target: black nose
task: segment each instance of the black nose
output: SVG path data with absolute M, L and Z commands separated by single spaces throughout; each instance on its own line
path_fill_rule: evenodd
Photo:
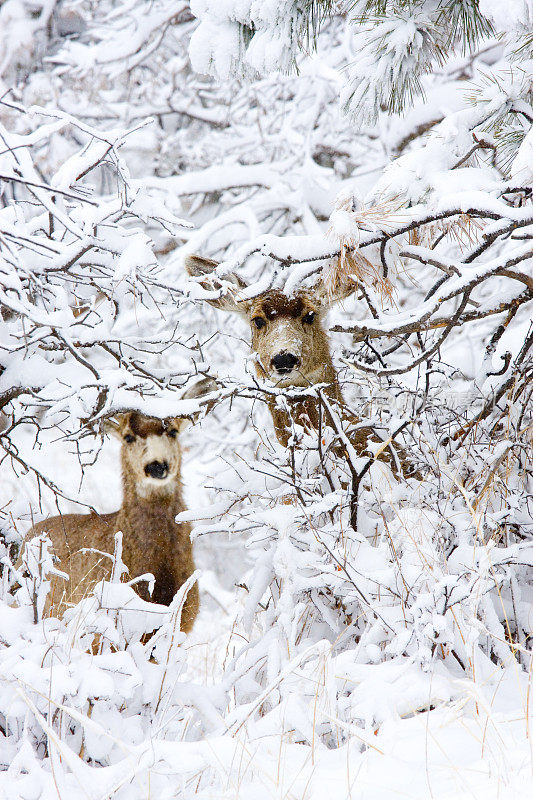
M 156 479 L 164 479 L 168 475 L 169 467 L 168 463 L 165 461 L 161 462 L 157 461 L 153 461 L 146 465 L 144 469 L 145 473 L 149 476 Z
M 290 352 L 282 352 L 279 353 L 271 359 L 271 365 L 275 368 L 278 373 L 283 374 L 291 372 L 293 368 L 299 364 L 299 358 Z

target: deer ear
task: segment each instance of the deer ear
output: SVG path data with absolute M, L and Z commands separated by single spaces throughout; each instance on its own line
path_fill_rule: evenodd
M 121 429 L 121 425 L 119 420 L 122 415 L 118 415 L 114 418 L 106 418 L 103 422 L 103 429 L 106 434 L 115 436 L 119 438 L 122 436 Z
M 132 416 L 138 412 L 131 411 L 119 414 L 116 414 L 114 418 L 107 418 L 104 422 L 104 431 L 109 434 L 113 435 L 122 440 L 127 430 L 132 431 Z
M 197 415 L 192 415 L 189 417 L 176 417 L 173 421 L 180 435 L 187 428 L 195 422 Z
M 219 389 L 217 382 L 211 377 L 207 377 L 198 381 L 190 387 L 185 390 L 180 399 L 196 399 Z
M 224 294 L 218 298 L 206 300 L 208 303 L 217 309 L 232 313 L 247 314 L 249 303 L 245 301 L 236 301 L 236 295 L 248 286 L 240 277 L 233 273 L 226 275 L 221 278 L 211 274 L 218 265 L 218 262 L 195 255 L 185 257 L 185 266 L 188 273 L 191 277 L 205 277 L 205 280 L 198 281 L 201 287 L 209 291 L 217 291 L 223 288 L 224 283 L 231 283 L 232 287 Z
M 219 387 L 216 381 L 210 377 L 202 379 L 191 386 L 182 394 L 180 399 L 184 400 L 200 398 L 207 394 L 217 391 Z M 193 412 L 190 416 L 184 417 L 176 417 L 174 421 L 180 433 L 187 427 L 198 419 L 200 412 Z M 214 400 L 207 404 L 206 411 L 209 412 L 215 404 Z
M 357 291 L 358 287 L 358 282 L 348 277 L 342 281 L 338 280 L 332 285 L 327 284 L 321 276 L 318 282 L 311 290 L 311 294 L 322 310 L 327 311 L 335 304 L 347 298 Z

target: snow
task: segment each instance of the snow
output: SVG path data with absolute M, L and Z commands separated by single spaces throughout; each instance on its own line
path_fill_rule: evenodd
M 493 20 L 498 29 L 505 30 L 516 28 L 520 29 L 523 25 L 526 30 L 531 25 L 533 18 L 533 5 L 530 0 L 511 0 L 503 6 L 498 0 L 479 0 L 480 11 L 492 20 Z
M 532 177 L 531 169 L 533 141 L 530 130 L 525 137 L 519 148 L 516 156 L 511 167 L 511 174 L 514 180 L 520 183 L 527 183 L 531 181 Z
M 531 203 L 529 195 L 508 189 L 531 184 L 530 60 L 512 54 L 533 22 L 530 0 L 478 3 L 502 36 L 450 54 L 446 64 L 431 56 L 437 4 L 424 1 L 359 26 L 354 19 L 362 4 L 326 18 L 315 52 L 308 53 L 304 7 L 290 0 L 195 0 L 191 2 L 9 0 L 0 7 L 0 305 L 0 559 L 0 795 L 16 800 L 181 798 L 423 800 L 527 798 L 533 793 L 531 732 L 532 513 L 530 357 L 520 358 L 531 329 Z M 142 600 L 134 586 L 154 576 L 126 574 L 117 537 L 114 579 L 101 584 L 61 618 L 41 618 L 51 575 L 67 568 L 54 560 L 46 536 L 27 544 L 24 570 L 12 563 L 11 551 L 35 521 L 60 513 L 112 512 L 121 506 L 120 442 L 104 434 L 106 418 L 127 409 L 159 417 L 188 417 L 192 423 L 181 436 L 186 507 L 177 522 L 191 522 L 197 570 L 167 608 Z M 341 409 L 319 385 L 283 388 L 257 377 L 247 314 L 225 315 L 208 304 L 235 287 L 233 272 L 246 284 L 237 299 L 248 300 L 274 287 L 294 296 L 304 288 L 319 306 L 315 322 L 327 328 L 325 280 L 353 283 L 349 256 L 365 257 L 376 271 L 331 311 L 328 341 L 346 404 Z M 277 443 L 267 402 L 282 410 L 310 399 L 321 403 L 340 430 L 323 425 L 320 436 L 292 423 L 290 448 Z M 393 436 L 423 476 L 406 480 L 355 450 L 353 431 L 375 426 L 374 455 Z M 213 291 L 185 275 L 184 258 L 193 252 L 215 259 L 221 288 Z M 190 635 L 179 632 L 181 607 L 192 582 L 198 581 L 202 608 Z M 403 117 L 390 108 L 393 87 L 414 77 L 421 83 Z M 185 394 L 204 375 L 217 376 L 218 388 L 198 401 Z M 468 293 L 462 316 L 479 316 L 438 339 Z M 293 321 L 277 315 L 278 338 L 295 343 Z M 377 291 L 386 263 L 391 295 Z

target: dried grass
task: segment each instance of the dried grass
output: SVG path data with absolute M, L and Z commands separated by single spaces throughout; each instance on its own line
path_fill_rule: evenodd
M 464 213 L 455 217 L 438 220 L 414 229 L 409 232 L 409 244 L 415 246 L 423 246 L 434 248 L 441 239 L 448 237 L 452 239 L 462 252 L 479 243 L 482 226 L 481 220 Z
M 383 274 L 382 264 L 373 264 L 360 250 L 360 226 L 370 227 L 382 231 L 392 230 L 403 222 L 398 215 L 400 206 L 396 198 L 380 202 L 365 208 L 363 204 L 359 204 L 352 194 L 341 193 L 336 201 L 335 208 L 330 217 L 331 223 L 326 234 L 339 248 L 339 256 L 331 261 L 330 265 L 324 270 L 323 279 L 328 294 L 333 295 L 339 287 L 354 282 L 373 287 L 383 298 L 391 298 L 395 288 L 389 277 Z

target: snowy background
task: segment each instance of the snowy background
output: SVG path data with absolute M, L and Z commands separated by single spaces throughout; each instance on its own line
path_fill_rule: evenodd
M 533 7 L 529 0 L 365 3 L 138 0 L 8 0 L 0 5 L 0 524 L 4 539 L 0 628 L 0 793 L 11 798 L 253 798 L 359 800 L 529 797 L 533 790 L 531 681 L 533 609 L 532 357 Z M 192 635 L 179 635 L 179 595 L 150 644 L 141 641 L 150 611 L 110 612 L 89 597 L 62 618 L 35 621 L 30 596 L 11 593 L 15 578 L 9 559 L 32 522 L 60 511 L 115 510 L 121 503 L 117 443 L 102 433 L 104 418 L 129 407 L 160 416 L 180 414 L 180 393 L 201 375 L 215 375 L 220 387 L 218 404 L 183 435 L 185 495 L 192 520 L 202 604 Z M 204 289 L 187 277 L 182 262 L 190 252 L 221 261 L 220 275 L 235 271 L 251 284 L 250 293 L 311 285 L 320 273 L 332 282 L 369 261 L 390 292 L 373 276 L 328 316 L 332 353 L 347 402 L 361 416 L 390 435 L 399 429 L 423 481 L 397 481 L 376 463 L 360 486 L 357 530 L 350 526 L 349 465 L 333 455 L 323 463 L 310 436 L 292 453 L 278 446 L 264 399 L 273 386 L 256 382 L 246 322 L 209 307 Z M 47 557 L 34 575 L 36 594 L 46 593 Z M 131 601 L 131 588 L 116 585 L 117 604 Z M 103 637 L 99 655 L 89 652 L 95 632 Z

